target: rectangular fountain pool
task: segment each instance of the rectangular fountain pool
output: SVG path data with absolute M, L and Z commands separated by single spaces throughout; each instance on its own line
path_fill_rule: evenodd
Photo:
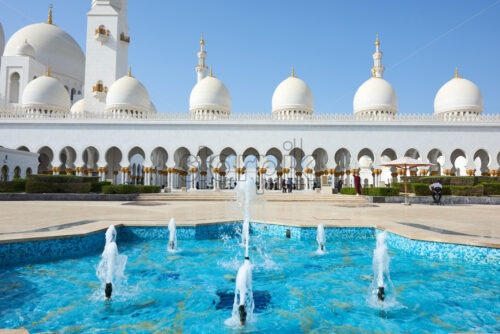
M 32 332 L 162 333 L 182 331 L 186 333 L 263 332 L 273 333 L 322 332 L 358 333 L 379 332 L 399 333 L 500 332 L 500 267 L 496 264 L 473 264 L 458 260 L 433 260 L 389 247 L 390 275 L 395 289 L 387 292 L 396 300 L 384 307 L 373 303 L 370 287 L 373 276 L 372 262 L 375 240 L 374 235 L 334 238 L 327 233 L 326 254 L 318 255 L 315 239 L 290 239 L 257 233 L 250 236 L 250 260 L 253 265 L 254 320 L 241 329 L 225 325 L 233 306 L 236 273 L 243 262 L 244 250 L 233 230 L 240 225 L 230 225 L 221 233 L 205 238 L 182 238 L 184 232 L 178 228 L 178 252 L 167 252 L 168 228 L 163 237 L 138 239 L 123 231 L 118 234 L 118 250 L 129 258 L 125 271 L 128 280 L 114 289 L 111 301 L 105 301 L 103 287 L 95 275 L 102 247 L 83 256 L 35 264 L 10 266 L 0 270 L 0 328 L 25 328 Z

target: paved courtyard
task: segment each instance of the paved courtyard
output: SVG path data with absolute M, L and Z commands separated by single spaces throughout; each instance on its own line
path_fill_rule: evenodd
M 251 214 L 251 221 L 301 226 L 315 226 L 319 223 L 329 226 L 351 226 L 378 227 L 410 238 L 423 240 L 467 244 L 500 248 L 500 206 L 490 205 L 465 205 L 443 206 L 418 205 L 406 206 L 399 204 L 373 204 L 360 197 L 338 195 L 330 199 L 324 196 L 291 196 L 286 194 L 268 197 L 260 196 L 252 207 Z M 111 224 L 120 225 L 167 225 L 172 216 L 179 226 L 215 223 L 242 220 L 242 211 L 232 199 L 230 193 L 224 196 L 210 195 L 191 197 L 179 194 L 179 199 L 171 195 L 168 200 L 158 200 L 159 197 L 130 202 L 94 201 L 22 201 L 0 202 L 0 242 L 31 240 L 65 236 L 84 235 L 105 229 Z

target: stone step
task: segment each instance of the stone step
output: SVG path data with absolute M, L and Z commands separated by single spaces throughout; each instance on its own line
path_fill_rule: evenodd
M 369 201 L 363 196 L 335 195 L 312 193 L 293 193 L 289 194 L 277 193 L 266 193 L 262 195 L 258 195 L 259 198 L 272 202 L 299 202 L 316 201 L 342 203 L 368 203 Z M 152 194 L 142 194 L 135 200 L 142 201 L 231 201 L 235 200 L 235 194 L 232 192 L 222 192 L 202 191 L 200 192 L 181 192 Z

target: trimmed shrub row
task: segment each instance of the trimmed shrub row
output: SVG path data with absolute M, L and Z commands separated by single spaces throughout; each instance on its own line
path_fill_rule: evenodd
M 405 191 L 405 187 L 404 182 L 395 182 L 391 183 L 391 188 L 396 188 L 400 191 L 398 192 L 404 193 Z M 407 183 L 407 192 L 410 193 L 414 192 L 413 185 L 416 183 Z
M 487 195 L 500 195 L 500 182 L 484 182 L 480 183 L 484 188 L 484 194 Z
M 15 179 L 14 181 L 0 182 L 0 193 L 6 193 L 23 192 L 25 191 L 26 181 L 22 179 Z
M 28 179 L 26 186 L 26 192 L 29 193 L 90 193 L 91 183 L 70 183 L 48 182 L 33 182 Z
M 414 183 L 412 187 L 414 192 L 416 196 L 430 196 L 431 194 L 429 187 L 430 184 L 420 183 Z M 443 185 L 442 191 L 442 195 L 451 195 L 451 187 L 446 185 Z
M 355 195 L 356 193 L 356 189 L 354 188 L 348 187 L 345 187 L 341 188 L 340 192 L 341 194 L 350 195 Z
M 361 189 L 361 190 L 362 195 L 373 196 L 398 196 L 399 194 L 399 190 L 398 188 L 376 187 L 365 187 Z M 349 187 L 345 187 L 343 188 L 342 188 L 340 193 L 342 194 L 351 195 L 356 195 L 356 189 L 354 188 Z
M 460 177 L 454 176 L 423 176 L 418 179 L 417 183 L 422 183 L 431 184 L 439 181 L 442 185 L 461 186 L 472 186 L 477 185 L 482 182 L 500 182 L 500 177 L 482 176 L 458 176 Z
M 103 193 L 108 194 L 122 194 L 145 193 L 159 193 L 162 187 L 158 186 L 154 186 L 132 185 L 106 185 L 102 187 L 102 189 Z
M 372 188 L 368 187 L 369 188 L 362 188 L 362 193 L 363 195 L 374 196 L 398 196 L 400 192 L 399 189 L 395 188 L 381 187 L 376 187 Z
M 61 183 L 98 183 L 98 176 L 86 176 L 64 175 L 48 175 L 38 174 L 36 175 L 31 175 L 27 176 L 27 182 L 40 182 Z
M 105 186 L 112 185 L 112 183 L 108 181 L 100 181 L 102 182 L 91 183 L 91 185 L 90 192 L 97 193 L 102 193 L 102 189 L 104 185 Z
M 454 196 L 483 196 L 484 192 L 484 188 L 481 184 L 477 186 L 450 186 L 451 190 L 451 194 Z

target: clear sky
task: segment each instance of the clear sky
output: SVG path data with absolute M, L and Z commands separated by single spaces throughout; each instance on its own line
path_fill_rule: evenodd
M 380 34 L 383 63 L 386 67 L 384 78 L 394 86 L 399 96 L 399 113 L 432 113 L 434 97 L 438 89 L 454 75 L 455 67 L 458 66 L 460 75 L 476 83 L 483 93 L 486 113 L 500 114 L 500 0 L 339 1 L 269 0 L 240 1 L 160 0 L 129 0 L 128 13 L 131 41 L 128 58 L 134 75 L 145 84 L 159 112 L 188 112 L 190 90 L 196 82 L 195 65 L 201 31 L 205 36 L 208 66 L 214 66 L 214 75 L 225 83 L 231 93 L 233 113 L 270 112 L 272 95 L 276 86 L 290 74 L 291 66 L 295 66 L 295 74 L 309 84 L 314 95 L 316 113 L 352 113 L 352 98 L 358 87 L 371 76 L 372 56 L 376 32 Z M 54 22 L 72 35 L 85 51 L 86 15 L 92 0 L 0 0 L 0 20 L 8 37 L 25 25 L 46 20 L 49 2 L 54 4 Z

